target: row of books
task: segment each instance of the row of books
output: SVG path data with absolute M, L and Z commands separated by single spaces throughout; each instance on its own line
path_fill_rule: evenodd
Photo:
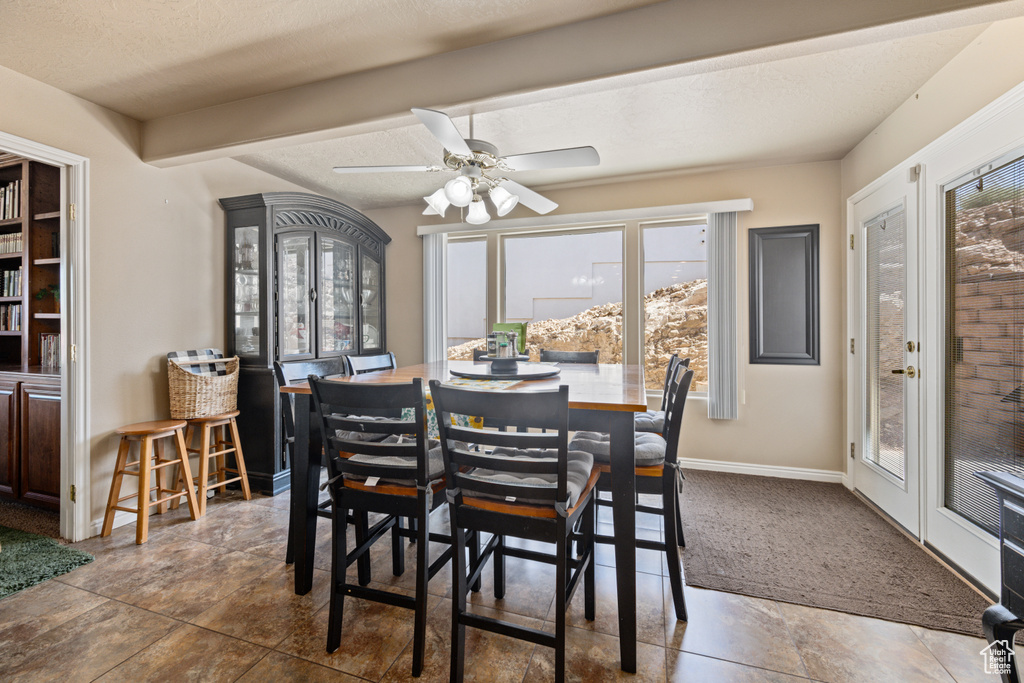
M 56 333 L 44 333 L 40 335 L 40 364 L 47 367 L 60 368 L 60 334 Z
M 20 268 L 16 270 L 10 270 L 0 271 L 0 296 L 7 297 L 14 297 L 21 296 L 22 292 L 22 271 Z
M 6 183 L 6 185 L 0 187 L 0 220 L 12 219 L 20 217 L 20 200 L 21 180 L 17 180 Z
M 21 252 L 23 248 L 22 232 L 18 232 L 16 233 L 12 233 L 0 235 L 0 254 L 15 253 Z
M 20 331 L 22 328 L 22 304 L 5 304 L 0 306 L 0 331 Z

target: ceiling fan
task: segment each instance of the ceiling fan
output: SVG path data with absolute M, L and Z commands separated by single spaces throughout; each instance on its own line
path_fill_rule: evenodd
M 591 146 L 552 150 L 505 156 L 500 156 L 495 146 L 485 141 L 462 137 L 451 118 L 443 112 L 413 107 L 412 111 L 420 121 L 444 147 L 443 165 L 342 166 L 332 169 L 339 173 L 392 172 L 425 172 L 456 171 L 458 175 L 432 194 L 424 198 L 428 205 L 424 215 L 444 215 L 449 205 L 468 208 L 466 221 L 473 224 L 481 224 L 491 220 L 481 196 L 485 191 L 494 205 L 498 217 L 506 215 L 519 203 L 540 214 L 546 214 L 558 206 L 554 202 L 505 176 L 510 172 L 599 165 L 600 161 L 597 151 Z M 472 137 L 472 117 L 469 124 Z

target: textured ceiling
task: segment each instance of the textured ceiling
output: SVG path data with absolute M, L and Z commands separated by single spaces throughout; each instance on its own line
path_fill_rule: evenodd
M 545 92 L 543 97 L 506 97 L 496 105 L 481 102 L 473 121 L 475 137 L 495 144 L 502 155 L 581 145 L 594 145 L 603 159 L 599 167 L 510 174 L 513 179 L 531 187 L 654 172 L 839 159 L 984 29 L 981 25 L 706 72 L 679 75 L 673 67 L 645 75 L 640 83 L 635 76 L 618 77 L 604 87 Z M 411 203 L 439 187 L 453 173 L 334 174 L 333 165 L 441 164 L 441 147 L 411 114 L 391 122 L 390 129 L 238 157 L 246 163 L 364 209 Z M 469 137 L 468 116 L 453 116 L 462 135 Z
M 0 65 L 139 120 L 147 120 L 271 92 L 347 74 L 486 43 L 660 2 L 655 0 L 449 0 L 438 2 L 395 0 L 109 0 L 3 0 Z

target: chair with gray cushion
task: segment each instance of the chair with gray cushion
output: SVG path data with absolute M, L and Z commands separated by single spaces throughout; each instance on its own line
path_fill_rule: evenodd
M 465 632 L 467 626 L 555 648 L 555 680 L 564 680 L 565 662 L 566 609 L 582 577 L 584 585 L 586 619 L 593 620 L 595 607 L 593 538 L 595 518 L 592 492 L 598 476 L 589 453 L 568 450 L 568 386 L 528 394 L 473 390 L 446 386 L 433 379 L 430 384 L 442 445 L 453 542 L 452 593 L 451 681 L 462 682 L 465 668 Z M 495 599 L 505 597 L 505 558 L 509 556 L 555 564 L 555 633 L 501 621 L 466 611 L 466 587 L 478 581 L 484 562 L 493 557 Z M 518 431 L 508 432 L 452 425 L 452 415 L 475 415 L 512 425 Z M 467 532 L 475 531 L 492 534 L 481 552 L 479 567 L 466 566 L 464 555 Z M 505 544 L 506 535 L 555 545 L 554 555 Z M 578 557 L 571 557 L 571 537 L 576 524 L 582 528 L 582 544 Z M 476 444 L 472 449 L 460 444 Z
M 677 620 L 686 620 L 686 614 L 679 544 L 669 539 L 680 539 L 679 484 L 682 476 L 677 457 L 683 411 L 694 371 L 678 363 L 668 385 L 664 436 L 651 433 L 637 433 L 635 437 L 635 459 L 636 489 L 638 493 L 660 495 L 661 507 L 637 505 L 637 511 L 656 514 L 662 517 L 665 541 L 637 540 L 637 547 L 665 552 Z M 585 450 L 594 456 L 596 467 L 602 473 L 597 489 L 610 492 L 610 442 L 607 433 L 576 432 L 569 449 Z M 597 535 L 596 542 L 611 543 L 613 538 Z
M 388 353 L 365 356 L 344 356 L 346 364 L 346 373 L 351 376 L 373 372 L 398 368 L 394 353 Z
M 445 501 L 444 466 L 438 443 L 430 444 L 426 433 L 425 402 L 421 379 L 401 384 L 377 384 L 327 381 L 312 375 L 309 380 L 316 413 L 323 434 L 329 477 L 328 486 L 332 502 L 332 565 L 327 651 L 334 652 L 340 645 L 345 597 L 350 596 L 414 609 L 413 676 L 419 676 L 423 665 L 426 631 L 428 581 L 449 561 L 451 545 L 429 564 L 429 541 L 450 544 L 450 535 L 430 533 L 430 513 Z M 389 531 L 412 537 L 416 533 L 416 577 L 414 598 L 369 587 L 369 548 Z M 347 550 L 347 529 L 350 511 L 356 521 L 356 548 Z M 356 561 L 358 584 L 349 584 L 346 577 L 346 568 Z M 408 517 L 417 520 L 416 530 L 402 529 L 398 519 Z M 384 516 L 370 528 L 368 513 Z M 401 567 L 396 563 L 394 572 L 399 576 Z
M 570 351 L 539 349 L 539 358 L 540 362 L 572 363 L 581 364 L 598 364 L 599 360 L 599 350 L 589 351 Z
M 689 368 L 690 358 L 679 359 L 678 355 L 672 354 L 667 367 L 661 405 L 658 410 L 634 413 L 634 427 L 636 432 L 661 434 L 664 432 L 665 410 L 669 395 L 669 387 L 670 381 L 674 374 L 676 367 L 681 366 Z M 677 519 L 677 527 L 678 535 L 677 542 L 679 546 L 685 547 L 685 539 L 682 526 L 681 519 Z M 599 504 L 605 502 L 599 498 Z

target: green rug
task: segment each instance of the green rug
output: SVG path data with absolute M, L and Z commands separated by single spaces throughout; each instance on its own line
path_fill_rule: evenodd
M 69 572 L 78 567 L 93 561 L 94 557 L 82 551 L 58 544 L 54 539 L 6 527 L 0 525 L 0 599 L 47 580 Z

